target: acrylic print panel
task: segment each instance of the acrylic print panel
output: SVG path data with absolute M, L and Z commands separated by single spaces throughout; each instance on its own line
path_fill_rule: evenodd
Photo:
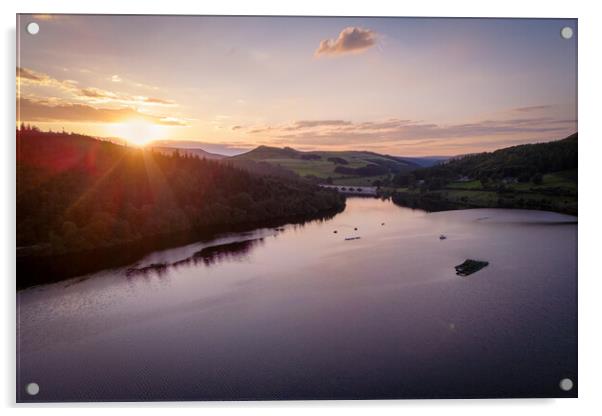
M 577 397 L 577 21 L 573 19 L 492 19 L 70 15 L 19 15 L 17 85 L 17 401 L 22 402 L 95 401 Z

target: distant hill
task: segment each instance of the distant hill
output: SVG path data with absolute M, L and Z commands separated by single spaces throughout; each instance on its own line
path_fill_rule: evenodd
M 302 177 L 311 178 L 317 181 L 330 181 L 334 183 L 364 185 L 388 175 L 403 172 L 408 172 L 421 167 L 421 164 L 416 161 L 367 151 L 301 151 L 288 147 L 282 148 L 266 146 L 260 146 L 250 151 L 230 158 L 232 160 L 249 160 L 265 162 L 290 170 Z
M 290 179 L 300 179 L 300 177 L 293 171 L 280 166 L 276 164 L 271 164 L 260 159 L 228 157 L 224 155 L 208 152 L 200 148 L 193 147 L 167 146 L 153 146 L 152 149 L 171 156 L 176 151 L 181 155 L 185 155 L 196 156 L 202 158 L 221 161 L 223 164 L 238 168 L 257 175 L 264 176 L 271 176 Z
M 198 156 L 200 158 L 210 159 L 217 160 L 225 158 L 226 156 L 219 154 L 208 152 L 200 148 L 186 148 L 163 146 L 152 146 L 152 150 L 153 149 L 162 153 L 170 155 L 176 151 L 177 151 L 182 155 Z
M 247 159 L 256 160 L 279 159 L 285 159 L 289 158 L 293 159 L 298 158 L 305 152 L 298 151 L 292 148 L 288 147 L 281 148 L 262 145 L 256 148 L 251 150 L 248 152 L 238 155 L 232 157 L 235 159 Z
M 213 154 L 229 157 L 243 153 L 252 149 L 244 145 L 232 143 L 208 142 L 207 141 L 179 139 L 164 139 L 162 140 L 155 140 L 147 146 L 184 149 L 200 149 Z

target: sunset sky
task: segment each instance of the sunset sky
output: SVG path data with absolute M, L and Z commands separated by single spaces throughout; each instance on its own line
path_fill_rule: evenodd
M 229 154 L 244 151 L 259 145 L 289 146 L 303 150 L 368 150 L 402 156 L 455 155 L 525 143 L 559 139 L 577 131 L 576 20 L 434 19 L 398 18 L 200 17 L 20 15 L 18 61 L 17 66 L 18 120 L 48 129 L 71 131 L 105 137 L 120 137 L 138 145 L 154 140 L 199 141 L 207 150 Z M 566 41 L 559 35 L 563 26 L 572 26 L 575 38 Z M 39 22 L 40 32 L 32 37 L 24 28 L 31 21 Z

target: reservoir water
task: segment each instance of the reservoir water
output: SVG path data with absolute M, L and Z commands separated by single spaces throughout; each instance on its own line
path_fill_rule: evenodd
M 540 211 L 481 209 L 432 213 L 400 207 L 376 198 L 348 198 L 346 210 L 330 219 L 229 235 L 210 241 L 152 253 L 133 265 L 17 292 L 17 397 L 19 401 L 96 401 L 270 399 L 450 398 L 459 397 L 575 397 L 577 393 L 577 226 L 575 217 Z M 489 265 L 471 276 L 458 277 L 453 267 L 468 259 L 489 261 Z M 32 381 L 41 386 L 38 395 L 28 396 L 24 387 Z M 559 389 L 559 381 L 571 377 L 575 386 L 568 392 Z

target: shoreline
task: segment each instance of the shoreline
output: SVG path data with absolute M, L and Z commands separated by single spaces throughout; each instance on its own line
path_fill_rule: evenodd
M 524 210 L 553 212 L 578 217 L 578 209 L 556 206 L 546 199 L 530 201 L 518 200 L 509 194 L 504 195 L 498 194 L 498 199 L 496 204 L 479 203 L 475 201 L 468 201 L 454 200 L 447 198 L 443 192 L 428 192 L 423 194 L 412 192 L 402 192 L 396 191 L 391 193 L 387 193 L 382 196 L 388 197 L 397 205 L 410 208 L 421 209 L 431 212 L 448 211 L 468 209 L 477 209 L 481 208 L 486 209 L 519 209 Z
M 208 227 L 202 230 L 192 230 L 169 234 L 150 236 L 131 242 L 81 251 L 57 254 L 25 255 L 16 255 L 16 287 L 18 291 L 34 286 L 55 283 L 107 269 L 125 266 L 134 262 L 155 251 L 168 249 L 197 242 L 210 241 L 224 234 L 251 231 L 263 228 L 272 228 L 290 224 L 304 224 L 309 222 L 327 220 L 344 211 L 345 206 L 318 213 L 314 216 L 296 216 L 284 217 L 268 221 L 246 223 L 236 225 Z

